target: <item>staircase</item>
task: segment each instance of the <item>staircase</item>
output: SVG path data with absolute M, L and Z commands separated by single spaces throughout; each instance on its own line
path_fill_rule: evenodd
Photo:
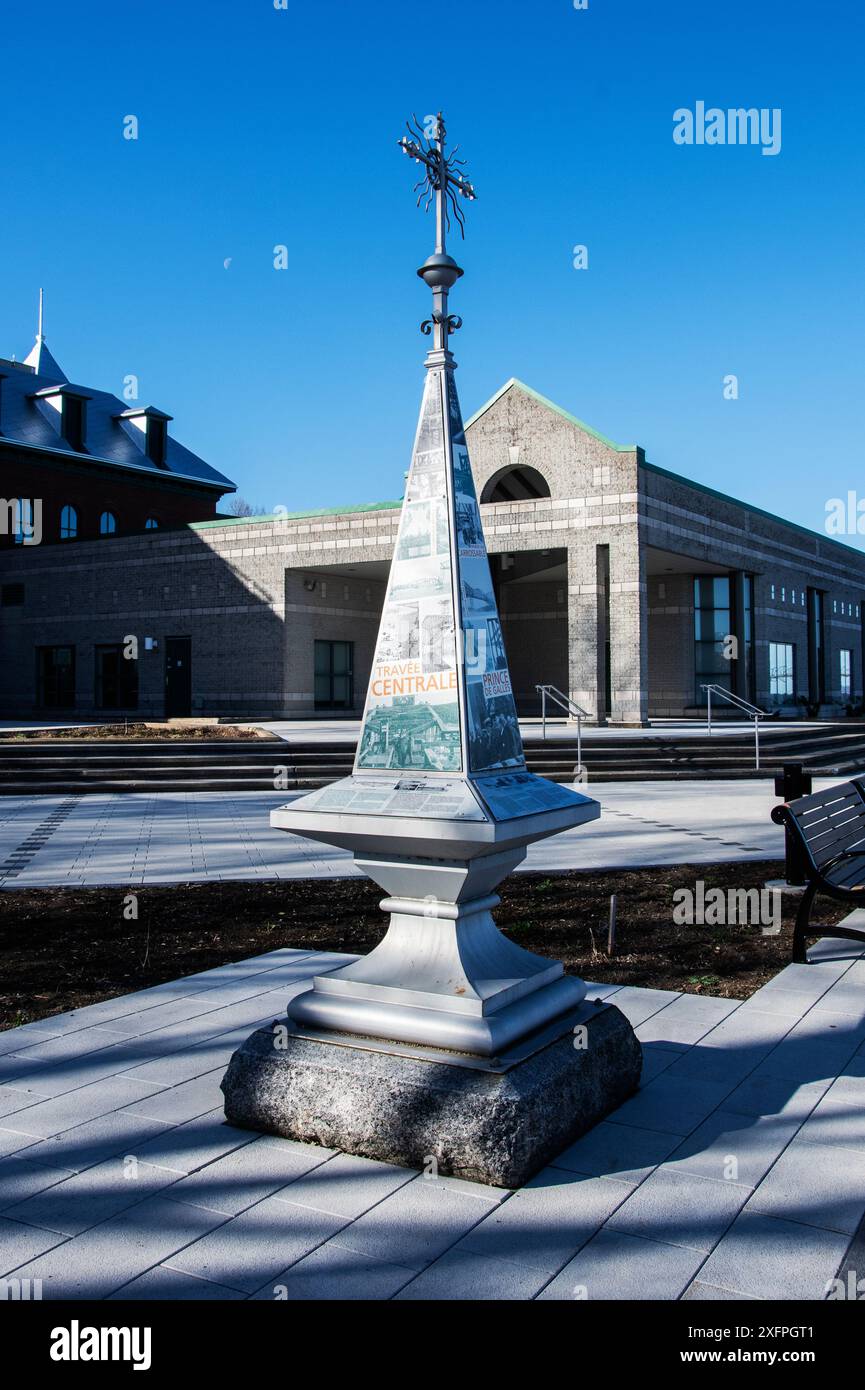
M 0 795 L 142 792 L 309 790 L 348 775 L 352 768 L 354 745 L 351 741 L 312 742 L 252 741 L 176 742 L 111 742 L 78 740 L 0 740 Z M 717 732 L 712 738 L 685 733 L 622 737 L 594 731 L 583 737 L 582 752 L 589 782 L 723 778 L 772 778 L 783 762 L 799 760 L 815 773 L 847 775 L 865 770 L 865 723 L 847 723 L 773 732 L 765 728 L 761 735 L 762 769 L 755 772 L 753 734 Z M 573 783 L 577 758 L 577 737 L 545 741 L 529 732 L 524 741 L 528 766 L 532 772 L 562 783 Z

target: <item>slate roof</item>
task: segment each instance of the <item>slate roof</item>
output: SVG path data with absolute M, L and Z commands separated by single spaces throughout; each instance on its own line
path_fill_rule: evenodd
M 0 360 L 0 443 L 16 443 L 28 448 L 51 451 L 131 470 L 193 481 L 223 492 L 235 490 L 235 484 L 169 435 L 164 468 L 151 460 L 145 451 L 143 433 L 128 421 L 116 418 L 129 410 L 129 404 L 110 393 L 70 383 L 40 336 L 24 363 Z M 78 454 L 59 433 L 58 414 L 50 405 L 33 398 L 35 393 L 55 385 L 86 397 L 86 453 Z

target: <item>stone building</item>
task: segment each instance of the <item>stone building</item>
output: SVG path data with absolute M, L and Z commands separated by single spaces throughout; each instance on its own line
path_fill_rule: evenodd
M 534 713 L 539 682 L 554 685 L 597 719 L 623 723 L 698 713 L 712 682 L 764 707 L 838 714 L 862 701 L 865 553 L 651 465 L 637 445 L 617 445 L 517 381 L 511 380 L 468 422 L 466 429 L 518 708 Z M 85 716 L 123 710 L 143 716 L 194 714 L 272 717 L 361 712 L 401 505 L 396 501 L 277 516 L 205 520 L 167 529 L 67 546 L 57 542 L 5 551 L 0 559 L 0 714 L 7 719 L 52 710 Z M 129 638 L 136 638 L 137 660 L 121 659 Z

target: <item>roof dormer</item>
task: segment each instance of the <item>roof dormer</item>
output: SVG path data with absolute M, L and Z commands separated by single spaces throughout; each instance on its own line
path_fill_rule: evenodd
M 146 455 L 157 467 L 167 468 L 167 449 L 168 439 L 167 426 L 173 417 L 151 406 L 140 408 L 131 408 L 114 417 L 132 427 L 129 433 Z
M 89 396 L 67 383 L 46 387 L 34 393 L 32 399 L 49 409 L 44 412 L 64 441 L 76 452 L 86 452 L 86 406 Z

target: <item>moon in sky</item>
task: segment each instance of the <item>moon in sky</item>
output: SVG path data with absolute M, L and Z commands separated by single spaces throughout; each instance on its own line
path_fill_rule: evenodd
M 230 265 L 233 258 L 228 256 L 223 263 L 226 270 Z

